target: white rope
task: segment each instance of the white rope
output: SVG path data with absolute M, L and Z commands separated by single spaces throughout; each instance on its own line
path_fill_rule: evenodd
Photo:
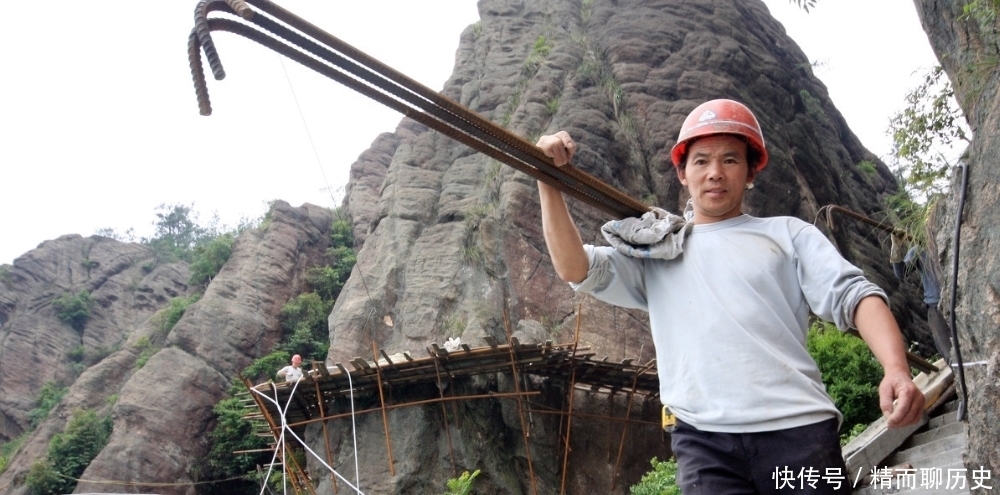
M 268 396 L 253 388 L 251 390 L 275 405 L 278 411 L 281 421 L 281 434 L 277 440 L 277 444 L 272 462 L 264 481 L 264 487 L 266 487 L 266 483 L 269 478 L 278 451 L 284 449 L 285 435 L 286 431 L 300 443 L 307 452 L 317 459 L 320 463 L 359 495 L 364 495 L 357 486 L 352 484 L 329 465 L 300 438 L 295 433 L 287 423 L 286 417 L 286 413 L 290 405 L 299 381 L 296 380 L 284 408 L 276 400 L 277 394 L 277 390 L 272 382 L 272 388 L 275 393 L 275 399 Z M 358 476 L 356 429 L 355 431 L 354 438 L 356 477 Z M 352 418 L 352 423 L 354 418 L 353 399 L 353 387 L 351 384 Z M 287 494 L 287 484 L 284 488 Z M 263 495 L 263 486 L 260 494 Z
M 981 360 L 983 361 L 967 362 L 962 363 L 963 368 L 964 367 L 973 366 L 988 365 L 990 361 L 986 360 Z M 960 366 L 956 363 L 952 363 L 950 366 L 954 368 L 958 368 Z

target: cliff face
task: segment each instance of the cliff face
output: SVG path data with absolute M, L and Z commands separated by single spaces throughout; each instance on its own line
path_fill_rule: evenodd
M 723 97 L 747 102 L 761 121 L 772 160 L 749 195 L 748 210 L 757 215 L 795 215 L 812 223 L 820 207 L 831 203 L 880 218 L 879 198 L 896 187 L 887 168 L 858 142 L 810 69 L 810 63 L 760 2 L 718 0 L 713 2 L 627 1 L 604 2 L 484 0 L 479 3 L 481 21 L 463 32 L 454 74 L 442 90 L 445 95 L 533 141 L 543 134 L 567 129 L 581 146 L 575 165 L 640 199 L 678 212 L 686 200 L 668 157 L 683 118 L 701 101 Z M 575 294 L 555 276 L 543 242 L 534 180 L 404 118 L 394 134 L 382 136 L 354 167 L 346 201 L 355 224 L 355 237 L 362 240 L 356 268 L 330 316 L 330 363 L 372 356 L 372 341 L 386 351 L 421 353 L 428 344 L 455 337 L 476 346 L 487 336 L 503 341 L 510 333 L 524 339 L 572 342 L 579 317 L 580 343 L 611 359 L 650 360 L 653 351 L 644 313 L 610 307 Z M 451 434 L 478 446 L 458 454 L 458 470 L 484 470 L 476 486 L 486 493 L 532 493 L 526 469 L 530 458 L 545 493 L 560 485 L 559 419 L 533 418 L 526 452 L 514 405 L 503 403 L 505 423 L 491 423 L 490 433 L 462 427 Z M 400 449 L 419 448 L 423 463 L 397 461 L 395 477 L 386 476 L 388 456 L 380 420 L 362 418 L 358 434 L 368 438 L 360 455 L 377 462 L 363 463 L 361 483 L 379 493 L 412 493 L 411 487 L 451 476 L 448 448 L 437 425 L 429 431 L 415 426 L 436 417 L 428 411 L 429 419 L 390 417 L 394 458 L 411 459 Z M 613 468 L 606 452 L 618 442 L 598 420 L 573 422 L 569 493 L 622 492 L 648 468 L 647 459 L 666 448 L 649 442 L 650 432 L 632 428 L 615 491 L 611 489 Z M 840 217 L 831 233 L 843 253 L 890 293 L 898 318 L 911 339 L 929 346 L 916 287 L 892 279 L 886 255 L 871 230 Z M 600 243 L 599 226 L 610 218 L 575 202 L 570 207 L 586 241 Z M 319 451 L 325 444 L 318 428 L 309 441 Z M 596 407 L 597 397 L 581 397 L 575 406 Z M 490 415 L 488 407 L 470 406 L 469 414 Z M 864 172 L 859 162 L 877 163 L 874 173 Z M 340 457 L 350 460 L 351 447 L 337 447 Z M 351 432 L 340 429 L 335 444 Z M 497 442 L 476 443 L 477 438 L 496 438 Z M 397 440 L 421 434 L 422 441 Z M 549 391 L 556 404 L 559 392 Z
M 953 83 L 956 98 L 974 134 L 965 159 L 968 174 L 964 207 L 961 214 L 957 271 L 957 291 L 945 284 L 941 305 L 946 315 L 953 298 L 955 305 L 954 314 L 962 358 L 967 363 L 977 363 L 966 368 L 965 377 L 968 392 L 966 465 L 973 469 L 986 469 L 995 478 L 1000 469 L 1000 430 L 996 415 L 1000 408 L 1000 369 L 997 365 L 1000 358 L 1000 274 L 1000 243 L 995 242 L 1000 231 L 1000 217 L 996 209 L 1000 196 L 1000 173 L 996 166 L 996 157 L 1000 155 L 1000 99 L 997 92 L 1000 75 L 1000 26 L 996 18 L 990 19 L 979 16 L 962 16 L 964 2 L 933 0 L 915 0 L 922 24 L 941 63 Z M 955 173 L 952 194 L 937 214 L 942 222 L 938 234 L 939 254 L 949 274 L 955 260 L 953 245 L 956 219 L 961 205 L 961 173 Z
M 149 247 L 97 237 L 67 236 L 47 242 L 13 262 L 0 289 L 3 324 L 0 328 L 0 384 L 5 442 L 27 430 L 27 412 L 32 409 L 41 385 L 49 380 L 70 388 L 61 402 L 29 436 L 0 478 L 4 493 L 28 494 L 24 479 L 32 463 L 45 455 L 49 440 L 63 429 L 75 409 L 88 409 L 111 415 L 115 426 L 110 441 L 82 475 L 81 479 L 181 483 L 177 487 L 161 489 L 160 493 L 193 494 L 196 463 L 207 449 L 207 434 L 214 421 L 212 407 L 226 395 L 230 381 L 254 359 L 267 353 L 282 334 L 278 320 L 282 304 L 303 290 L 306 268 L 324 263 L 332 216 L 329 210 L 309 205 L 293 208 L 279 200 L 274 206 L 268 226 L 242 233 L 234 245 L 233 254 L 199 301 L 191 305 L 173 328 L 166 332 L 157 311 L 166 307 L 171 299 L 193 293 L 186 283 L 190 276 L 185 264 L 156 265 Z M 80 333 L 58 319 L 50 302 L 55 296 L 88 290 L 97 303 Z M 79 374 L 66 356 L 79 345 L 97 360 Z M 90 485 L 80 482 L 77 491 L 133 491 L 128 485 Z M 143 366 L 136 363 L 146 349 L 154 351 Z
M 852 134 L 804 56 L 759 0 L 671 1 L 480 0 L 481 21 L 462 32 L 454 73 L 442 90 L 447 96 L 534 141 L 541 134 L 567 129 L 581 145 L 575 165 L 641 200 L 676 211 L 687 201 L 667 155 L 683 119 L 699 102 L 724 96 L 748 103 L 761 121 L 772 159 L 748 198 L 747 210 L 756 215 L 793 215 L 812 222 L 821 206 L 833 203 L 881 219 L 879 197 L 896 189 L 890 173 Z M 180 483 L 157 491 L 166 494 L 193 494 L 197 460 L 205 451 L 215 403 L 224 397 L 230 380 L 280 339 L 279 310 L 288 299 L 302 291 L 307 267 L 323 263 L 332 219 L 329 211 L 307 205 L 296 209 L 278 201 L 269 226 L 240 235 L 228 262 L 174 327 L 166 332 L 155 314 L 175 298 L 192 294 L 184 264 L 156 265 L 149 248 L 93 237 L 69 236 L 45 243 L 0 271 L 0 440 L 14 439 L 28 428 L 28 416 L 42 383 L 50 380 L 70 387 L 66 396 L 25 442 L 0 479 L 0 489 L 23 495 L 26 471 L 78 407 L 111 413 L 115 425 L 110 442 L 81 478 Z M 610 307 L 574 293 L 554 275 L 543 241 L 535 181 L 405 118 L 394 133 L 380 135 L 352 168 L 346 201 L 358 247 L 358 263 L 330 315 L 330 364 L 372 355 L 373 343 L 390 354 L 407 351 L 421 356 L 429 344 L 456 337 L 471 345 L 515 335 L 523 342 L 573 342 L 576 337 L 598 357 L 647 363 L 654 356 L 645 313 Z M 624 493 L 649 467 L 648 458 L 670 454 L 657 426 L 658 401 L 568 391 L 565 383 L 527 378 L 519 387 L 533 392 L 533 410 L 562 411 L 572 397 L 578 417 L 571 421 L 543 412 L 522 415 L 515 400 L 497 399 L 457 402 L 444 413 L 437 405 L 394 409 L 388 416 L 395 474 L 391 474 L 383 424 L 377 414 L 358 417 L 360 483 L 367 493 L 435 493 L 462 470 L 483 470 L 475 485 L 478 493 L 555 493 L 566 479 L 567 493 Z M 930 346 L 917 286 L 894 280 L 878 238 L 867 228 L 839 217 L 830 234 L 845 255 L 890 293 L 894 309 L 910 340 Z M 309 425 L 306 440 L 317 453 L 329 450 L 340 473 L 356 462 L 350 422 Z M 97 303 L 81 332 L 58 320 L 52 301 L 58 296 L 88 289 Z M 468 394 L 514 390 L 510 377 L 501 374 L 450 382 L 448 394 Z M 610 218 L 571 200 L 571 209 L 587 242 L 600 243 L 599 226 Z M 334 493 L 330 477 L 315 459 L 308 464 L 319 493 Z M 129 486 L 81 484 L 77 491 L 131 491 Z M 388 390 L 388 401 L 402 402 L 419 390 Z M 600 415 L 639 420 L 627 428 Z M 66 359 L 83 348 L 82 367 Z M 140 367 L 144 348 L 157 351 Z

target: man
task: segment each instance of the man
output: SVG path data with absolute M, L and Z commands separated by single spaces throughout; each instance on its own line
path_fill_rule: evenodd
M 576 289 L 610 303 L 648 311 L 656 353 L 662 400 L 679 419 L 671 441 L 679 465 L 678 483 L 685 495 L 715 495 L 799 492 L 816 493 L 850 493 L 850 475 L 844 471 L 837 430 L 842 417 L 825 391 L 818 368 L 805 349 L 809 312 L 834 323 L 842 330 L 856 327 L 883 367 L 885 375 L 879 387 L 880 405 L 891 427 L 913 424 L 923 413 L 924 397 L 912 381 L 902 338 L 883 291 L 865 279 L 861 271 L 843 259 L 829 241 L 814 226 L 792 217 L 757 218 L 741 213 L 744 194 L 769 159 L 758 122 L 746 106 L 731 100 L 712 100 L 697 107 L 686 119 L 671 154 L 678 178 L 690 194 L 693 224 L 679 254 L 669 259 L 630 257 L 610 247 L 585 246 L 559 191 L 539 181 L 544 235 L 556 272 Z M 540 138 L 538 145 L 559 167 L 569 163 L 577 146 L 566 132 Z M 839 475 L 839 487 L 830 476 Z
M 300 355 L 297 354 L 292 356 L 290 366 L 286 366 L 277 371 L 278 378 L 283 378 L 287 382 L 293 382 L 301 379 L 303 375 L 301 368 L 302 359 Z

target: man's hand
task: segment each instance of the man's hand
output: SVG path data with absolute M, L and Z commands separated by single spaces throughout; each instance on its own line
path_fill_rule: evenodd
M 570 162 L 576 150 L 576 145 L 570 136 L 566 131 L 560 131 L 555 134 L 542 136 L 536 144 L 543 152 L 547 156 L 551 157 L 556 166 L 564 166 Z
M 889 428 L 908 426 L 916 423 L 921 417 L 924 410 L 925 398 L 908 373 L 887 373 L 879 385 L 880 407 L 887 420 Z

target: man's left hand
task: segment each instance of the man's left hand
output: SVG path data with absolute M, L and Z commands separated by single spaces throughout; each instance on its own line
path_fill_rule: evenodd
M 925 398 L 908 373 L 897 373 L 893 374 L 886 374 L 879 386 L 880 407 L 888 422 L 889 428 L 901 427 L 911 425 L 919 421 L 924 410 Z

